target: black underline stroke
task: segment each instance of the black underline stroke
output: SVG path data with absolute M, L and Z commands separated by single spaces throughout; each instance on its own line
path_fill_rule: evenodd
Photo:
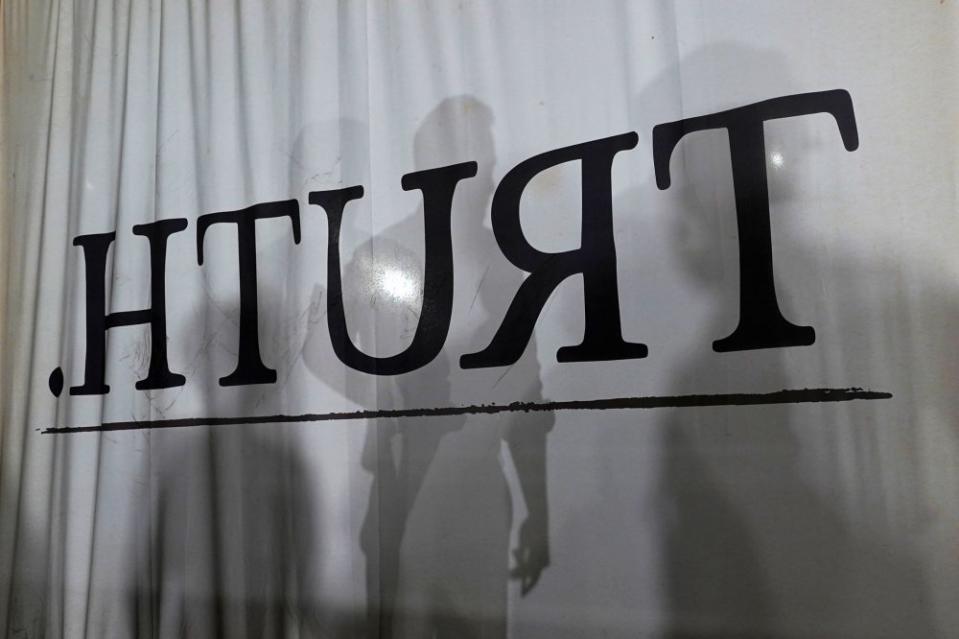
M 507 404 L 485 404 L 423 408 L 370 410 L 289 415 L 177 418 L 156 420 L 104 422 L 98 425 L 66 427 L 52 427 L 41 430 L 42 434 L 61 434 L 206 426 L 217 426 L 274 423 L 295 423 L 390 418 L 436 417 L 475 414 L 479 415 L 509 412 L 547 412 L 573 410 L 614 410 L 790 404 L 890 399 L 892 393 L 852 388 L 792 389 L 766 393 L 699 394 L 692 395 L 624 397 L 603 399 L 539 402 L 515 402 Z

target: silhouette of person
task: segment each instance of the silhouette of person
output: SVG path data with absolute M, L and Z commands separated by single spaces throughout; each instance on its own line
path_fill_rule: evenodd
M 426 418 L 379 419 L 370 423 L 361 463 L 372 476 L 369 502 L 359 542 L 367 561 L 368 627 L 371 637 L 505 637 L 510 533 L 512 521 L 510 492 L 501 463 L 501 444 L 507 442 L 529 514 L 520 531 L 512 575 L 521 581 L 523 594 L 533 588 L 549 561 L 545 466 L 546 433 L 552 425 L 552 416 L 543 412 L 535 416 L 467 418 L 461 415 Z M 490 109 L 474 98 L 463 96 L 445 99 L 427 115 L 413 139 L 417 170 L 475 159 L 480 174 L 459 184 L 453 202 L 454 236 L 468 239 L 455 253 L 457 274 L 474 271 L 496 248 L 482 218 L 493 190 L 492 169 L 495 160 Z M 352 281 L 364 287 L 347 306 L 357 318 L 358 297 L 376 307 L 376 325 L 371 338 L 377 354 L 397 352 L 416 328 L 421 307 L 422 283 L 423 207 L 417 213 L 381 231 L 355 251 L 343 273 L 345 296 Z M 494 370 L 470 378 L 468 389 L 451 358 L 467 348 L 453 339 L 432 363 L 411 373 L 376 380 L 376 405 L 410 408 L 444 406 L 485 394 L 504 373 Z M 512 294 L 518 284 L 518 273 L 500 264 L 492 277 L 488 269 L 476 294 L 489 315 L 486 325 L 496 321 L 506 304 L 492 303 L 497 294 Z M 369 401 L 369 378 L 353 371 L 343 378 L 323 373 L 316 343 L 305 351 L 306 361 L 321 379 L 358 403 Z M 530 355 L 509 372 L 511 387 L 517 390 L 517 401 L 542 399 L 537 360 Z M 482 340 L 491 335 L 496 326 L 484 326 Z
M 783 404 L 767 406 L 675 409 L 663 419 L 666 452 L 661 485 L 665 527 L 664 566 L 668 613 L 666 637 L 929 636 L 931 630 L 922 599 L 920 577 L 905 545 L 893 544 L 881 529 L 855 530 L 840 516 L 839 504 L 827 502 L 822 484 L 802 467 L 803 448 L 834 449 L 837 433 L 812 422 L 819 417 L 844 423 L 835 417 L 870 408 L 829 406 L 832 415 L 806 407 Z M 787 348 L 711 354 L 708 342 L 727 336 L 734 329 L 738 312 L 736 241 L 725 241 L 735 223 L 735 200 L 756 195 L 732 192 L 727 141 L 722 135 L 700 138 L 677 150 L 672 166 L 673 184 L 667 194 L 672 203 L 673 247 L 686 278 L 710 304 L 700 349 L 678 368 L 672 387 L 677 394 L 725 391 L 765 392 L 808 385 L 808 380 L 789 369 Z M 790 93 L 786 66 L 776 53 L 723 44 L 704 49 L 687 57 L 639 96 L 640 107 L 683 89 L 672 84 L 678 78 L 708 95 L 710 79 L 734 77 L 769 89 L 769 98 Z M 798 284 L 817 272 L 817 249 L 803 244 L 801 229 L 777 215 L 799 191 L 781 157 L 770 155 L 769 180 L 779 302 L 785 317 L 798 324 L 813 323 L 809 306 L 797 307 L 790 296 Z M 786 162 L 798 163 L 815 151 L 816 142 L 800 122 L 766 137 L 768 156 L 781 142 Z M 864 317 L 863 308 L 878 302 L 844 295 L 841 313 Z M 837 459 L 822 454 L 816 461 L 817 472 L 827 480 L 838 477 Z M 830 266 L 836 292 L 853 290 L 841 266 Z M 618 207 L 656 196 L 651 184 L 638 192 L 624 194 Z M 739 105 L 717 103 L 711 112 Z M 862 467 L 860 481 L 870 481 Z M 837 134 L 836 153 L 843 153 Z
M 133 528 L 137 532 L 128 637 L 252 637 L 326 636 L 335 612 L 320 609 L 318 552 L 320 542 L 314 523 L 317 484 L 298 448 L 295 426 L 282 424 L 247 424 L 151 431 L 146 438 L 149 469 Z M 191 329 L 204 336 L 189 376 L 205 388 L 198 398 L 202 406 L 200 414 L 215 416 L 253 415 L 262 408 L 261 387 L 220 388 L 216 381 L 235 364 L 238 305 L 207 309 Z M 259 294 L 262 308 L 278 308 L 273 292 L 261 284 Z M 263 352 L 268 364 L 283 368 L 267 350 Z

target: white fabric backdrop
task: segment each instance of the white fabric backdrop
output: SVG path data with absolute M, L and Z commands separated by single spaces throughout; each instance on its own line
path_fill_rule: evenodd
M 957 186 L 958 12 L 954 0 L 663 2 L 139 2 L 2 0 L 1 372 L 0 377 L 0 634 L 13 637 L 389 636 L 467 636 L 473 631 L 520 637 L 949 637 L 959 625 L 959 475 Z M 623 336 L 650 345 L 648 359 L 558 365 L 554 352 L 583 335 L 582 284 L 574 277 L 552 295 L 524 357 L 514 367 L 462 370 L 458 357 L 487 345 L 523 275 L 500 254 L 490 230 L 489 199 L 503 173 L 538 152 L 632 131 L 640 144 L 616 157 L 612 179 Z M 828 115 L 780 120 L 766 125 L 777 284 L 784 315 L 817 330 L 812 347 L 717 353 L 710 346 L 736 326 L 738 280 L 734 208 L 725 135 L 717 131 L 692 135 L 677 147 L 670 190 L 655 188 L 650 135 L 654 125 L 784 95 L 841 88 L 852 95 L 861 145 L 849 154 Z M 363 184 L 367 196 L 348 205 L 343 240 L 349 326 L 368 353 L 393 354 L 408 344 L 417 320 L 423 220 L 420 193 L 400 190 L 402 174 L 472 159 L 479 173 L 458 186 L 452 214 L 456 285 L 450 337 L 437 362 L 406 376 L 377 378 L 349 371 L 333 354 L 326 326 L 326 217 L 307 192 Z M 855 386 L 890 392 L 890 401 L 819 404 L 254 425 L 53 435 L 39 429 L 115 421 L 603 398 Z M 81 384 L 84 358 L 84 277 L 76 235 L 116 231 L 108 272 L 108 308 L 120 312 L 149 306 L 149 245 L 131 226 L 181 216 L 191 225 L 169 239 L 167 286 L 170 368 L 188 377 L 184 387 L 136 391 L 150 363 L 147 326 L 109 330 L 106 396 L 52 396 L 45 381 L 61 366 L 68 386 Z M 294 245 L 288 220 L 257 224 L 261 352 L 279 378 L 274 385 L 219 387 L 236 362 L 238 285 L 235 231 L 216 227 L 207 234 L 204 265 L 196 264 L 196 217 L 290 197 L 299 201 L 303 241 Z M 396 542 L 378 499 L 390 494 L 377 465 L 413 450 L 396 452 L 394 432 L 436 434 L 437 446 L 399 543 L 398 611 L 391 622 L 367 618 L 368 597 L 379 589 L 378 546 Z M 507 572 L 528 507 L 503 437 L 549 429 L 545 452 L 550 565 L 525 597 Z M 572 163 L 536 176 L 523 198 L 522 220 L 531 242 L 545 252 L 579 245 L 580 184 Z

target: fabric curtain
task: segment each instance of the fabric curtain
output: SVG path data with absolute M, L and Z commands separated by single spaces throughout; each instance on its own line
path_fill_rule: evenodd
M 518 2 L 1 0 L 0 127 L 0 634 L 24 637 L 949 637 L 959 625 L 959 473 L 957 189 L 959 16 L 954 0 L 920 2 L 664 1 Z M 655 163 L 656 126 L 796 95 L 850 96 L 848 118 L 818 107 L 803 115 L 684 133 L 661 167 Z M 744 304 L 768 237 L 775 307 L 805 338 L 724 350 L 713 345 L 741 329 L 771 336 L 770 316 Z M 742 211 L 768 200 L 768 231 Z

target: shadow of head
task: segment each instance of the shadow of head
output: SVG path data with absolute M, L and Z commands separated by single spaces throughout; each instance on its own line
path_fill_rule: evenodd
M 705 287 L 715 287 L 736 258 L 736 197 L 747 198 L 753 194 L 734 192 L 728 136 L 724 128 L 692 133 L 684 137 L 673 151 L 670 166 L 671 185 L 662 197 L 667 198 L 672 212 L 672 233 L 679 261 L 689 278 Z M 647 136 L 654 125 L 718 112 L 777 97 L 821 89 L 799 85 L 783 55 L 775 50 L 753 48 L 729 42 L 704 47 L 682 57 L 679 62 L 660 73 L 636 96 L 633 107 L 635 121 L 649 124 L 640 133 Z M 803 187 L 798 183 L 802 166 L 810 160 L 819 142 L 804 118 L 768 121 L 764 127 L 766 168 L 770 209 L 775 227 L 790 223 L 780 215 L 782 205 L 798 197 Z

